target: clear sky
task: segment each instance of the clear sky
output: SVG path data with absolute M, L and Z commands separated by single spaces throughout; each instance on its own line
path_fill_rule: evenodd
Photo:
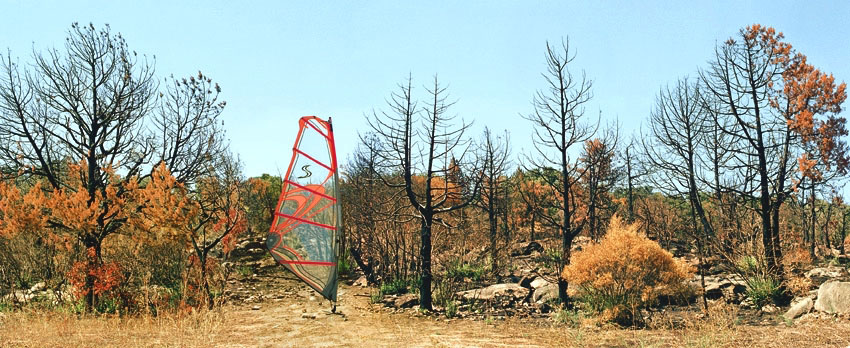
M 452 97 L 458 100 L 453 112 L 476 123 L 471 135 L 478 137 L 485 124 L 495 131 L 510 129 L 514 154 L 529 150 L 531 126 L 518 115 L 532 111 L 530 101 L 535 90 L 543 87 L 545 42 L 568 37 L 577 54 L 572 70 L 577 74 L 583 70 L 594 83 L 593 98 L 586 111 L 592 118 L 601 111 L 603 122 L 618 120 L 622 125 L 621 135 L 633 135 L 650 113 L 658 88 L 705 66 L 715 46 L 748 24 L 759 23 L 777 28 L 814 65 L 844 81 L 850 81 L 850 2 L 844 1 L 622 1 L 432 1 L 415 3 L 407 1 L 102 1 L 0 1 L 0 48 L 9 49 L 22 63 L 30 61 L 31 51 L 61 45 L 71 22 L 110 24 L 113 30 L 122 33 L 132 50 L 155 57 L 158 76 L 187 76 L 200 70 L 221 84 L 227 105 L 223 115 L 231 146 L 242 158 L 247 176 L 286 170 L 298 118 L 303 115 L 333 116 L 340 158 L 347 158 L 357 143 L 357 133 L 368 130 L 363 115 L 374 108 L 383 108 L 385 99 L 411 72 L 419 93 L 435 73 L 448 85 Z

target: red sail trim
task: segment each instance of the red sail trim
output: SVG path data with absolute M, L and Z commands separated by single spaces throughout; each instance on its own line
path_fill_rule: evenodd
M 279 263 L 286 264 L 298 264 L 307 265 L 328 266 L 333 266 L 337 264 L 338 263 L 333 262 L 317 261 L 295 261 L 283 260 L 279 260 Z
M 282 213 L 276 211 L 275 215 L 278 216 L 295 220 L 301 222 L 321 227 L 332 230 L 336 230 L 336 227 L 312 221 L 297 217 Z
M 288 246 L 284 245 L 282 245 L 282 248 L 287 251 L 288 251 L 294 255 L 296 259 L 300 260 L 303 259 L 296 251 Z
M 287 179 L 288 180 L 283 180 L 287 183 L 304 190 L 320 196 L 327 199 L 331 200 L 336 203 L 336 198 L 309 188 L 298 184 Z
M 326 138 L 328 138 L 328 135 L 323 132 L 318 128 L 309 120 L 305 122 L 307 124 L 321 135 Z
M 302 155 L 316 163 L 322 166 L 328 170 L 332 172 L 334 171 L 331 167 L 323 163 L 309 155 L 296 148 L 293 148 L 293 151 L 298 153 L 298 154 Z

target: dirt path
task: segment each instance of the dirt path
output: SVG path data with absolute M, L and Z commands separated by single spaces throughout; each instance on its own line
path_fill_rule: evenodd
M 291 296 L 262 303 L 259 310 L 253 310 L 250 305 L 231 306 L 224 311 L 227 326 L 231 328 L 227 346 L 256 347 L 635 347 L 736 347 L 740 346 L 757 347 L 820 346 L 845 347 L 850 343 L 850 321 L 843 319 L 800 322 L 793 325 L 751 326 L 746 325 L 736 326 L 731 323 L 718 323 L 677 330 L 632 330 L 609 327 L 604 328 L 594 327 L 570 328 L 545 321 L 522 321 L 515 319 L 488 322 L 457 319 L 448 320 L 443 317 L 414 315 L 410 312 L 388 313 L 369 303 L 369 289 L 342 284 L 340 291 L 338 310 L 342 315 L 329 314 L 329 302 L 319 300 L 312 291 L 303 289 L 293 279 L 290 290 Z
M 490 324 L 480 321 L 448 320 L 444 318 L 412 316 L 408 313 L 393 314 L 377 312 L 370 307 L 368 290 L 357 287 L 343 286 L 340 290 L 338 309 L 339 314 L 329 314 L 329 302 L 305 296 L 300 292 L 298 298 L 290 298 L 263 303 L 257 311 L 248 306 L 235 306 L 227 311 L 228 320 L 232 327 L 232 333 L 241 337 L 245 347 L 313 346 L 319 347 L 359 346 L 408 347 L 538 347 L 547 346 L 546 340 L 536 340 L 523 330 L 502 330 L 498 328 L 515 324 L 505 322 Z

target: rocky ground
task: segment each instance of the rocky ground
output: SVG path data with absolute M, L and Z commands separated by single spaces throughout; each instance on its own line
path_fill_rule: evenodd
M 0 347 L 156 347 L 169 346 L 192 347 L 303 347 L 311 346 L 442 347 L 547 347 L 551 346 L 662 347 L 670 346 L 705 347 L 723 346 L 728 347 L 849 346 L 850 288 L 846 265 L 839 264 L 806 270 L 801 275 L 810 281 L 811 292 L 797 298 L 789 306 L 756 308 L 745 301 L 743 280 L 714 268 L 706 278 L 707 291 L 712 304 L 708 313 L 703 313 L 698 304 L 664 306 L 649 314 L 648 324 L 642 329 L 626 328 L 560 312 L 547 302 L 555 297 L 556 272 L 541 261 L 545 245 L 525 243 L 511 247 L 510 271 L 479 281 L 464 281 L 465 286 L 455 292 L 458 310 L 450 319 L 443 308 L 432 314 L 417 310 L 417 297 L 413 294 L 392 295 L 376 298 L 377 290 L 356 273 L 341 280 L 337 314 L 330 313 L 331 304 L 272 261 L 263 247 L 261 239 L 241 242 L 226 267 L 229 279 L 224 293 L 225 303 L 210 312 L 175 313 L 158 316 L 78 316 L 68 313 L 29 311 L 0 312 Z M 37 286 L 11 295 L 23 299 L 58 298 L 64 294 Z
M 547 325 L 557 313 L 552 304 L 557 297 L 557 272 L 540 261 L 543 257 L 544 248 L 538 241 L 515 244 L 511 249 L 510 270 L 482 281 L 461 280 L 460 290 L 455 293 L 456 306 L 451 314 L 452 320 L 486 321 L 512 319 Z M 787 324 L 795 320 L 850 318 L 850 275 L 846 265 L 840 264 L 813 268 L 801 273 L 811 287 L 807 295 L 795 297 L 788 306 L 780 307 L 771 304 L 757 308 L 746 296 L 747 284 L 740 275 L 723 272 L 722 267 L 707 267 L 705 279 L 707 300 L 713 304 L 724 303 L 736 308 L 738 322 L 754 325 L 770 325 Z M 277 303 L 296 301 L 321 304 L 330 309 L 330 304 L 275 263 L 266 253 L 261 239 L 242 242 L 231 255 L 235 261 L 227 266 L 231 274 L 225 294 L 229 302 L 258 309 Z M 413 293 L 388 295 L 375 299 L 377 291 L 362 275 L 355 273 L 341 278 L 345 286 L 340 293 L 340 298 L 353 291 L 369 305 L 364 308 L 372 312 L 399 313 L 415 316 L 423 315 L 418 309 L 418 295 Z M 681 327 L 691 320 L 702 317 L 700 303 L 695 296 L 687 300 L 665 306 L 644 314 L 646 319 Z M 446 308 L 436 306 L 431 316 L 446 318 Z M 691 282 L 694 288 L 699 288 L 700 280 L 696 274 Z M 588 241 L 579 241 L 579 247 Z

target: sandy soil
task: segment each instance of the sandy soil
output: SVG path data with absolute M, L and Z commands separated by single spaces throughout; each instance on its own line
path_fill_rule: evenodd
M 270 295 L 258 303 L 249 302 L 226 305 L 211 312 L 155 316 L 79 316 L 46 311 L 0 312 L 0 347 L 428 347 L 734 347 L 847 347 L 850 343 L 850 319 L 830 318 L 766 325 L 733 325 L 729 320 L 717 322 L 697 322 L 685 329 L 667 330 L 635 330 L 589 325 L 573 328 L 540 319 L 521 321 L 517 319 L 482 321 L 418 315 L 413 311 L 392 314 L 369 302 L 369 289 L 345 285 L 341 286 L 337 314 L 330 314 L 330 304 L 292 279 L 277 275 L 274 282 L 259 281 L 244 288 L 245 293 L 265 293 Z

